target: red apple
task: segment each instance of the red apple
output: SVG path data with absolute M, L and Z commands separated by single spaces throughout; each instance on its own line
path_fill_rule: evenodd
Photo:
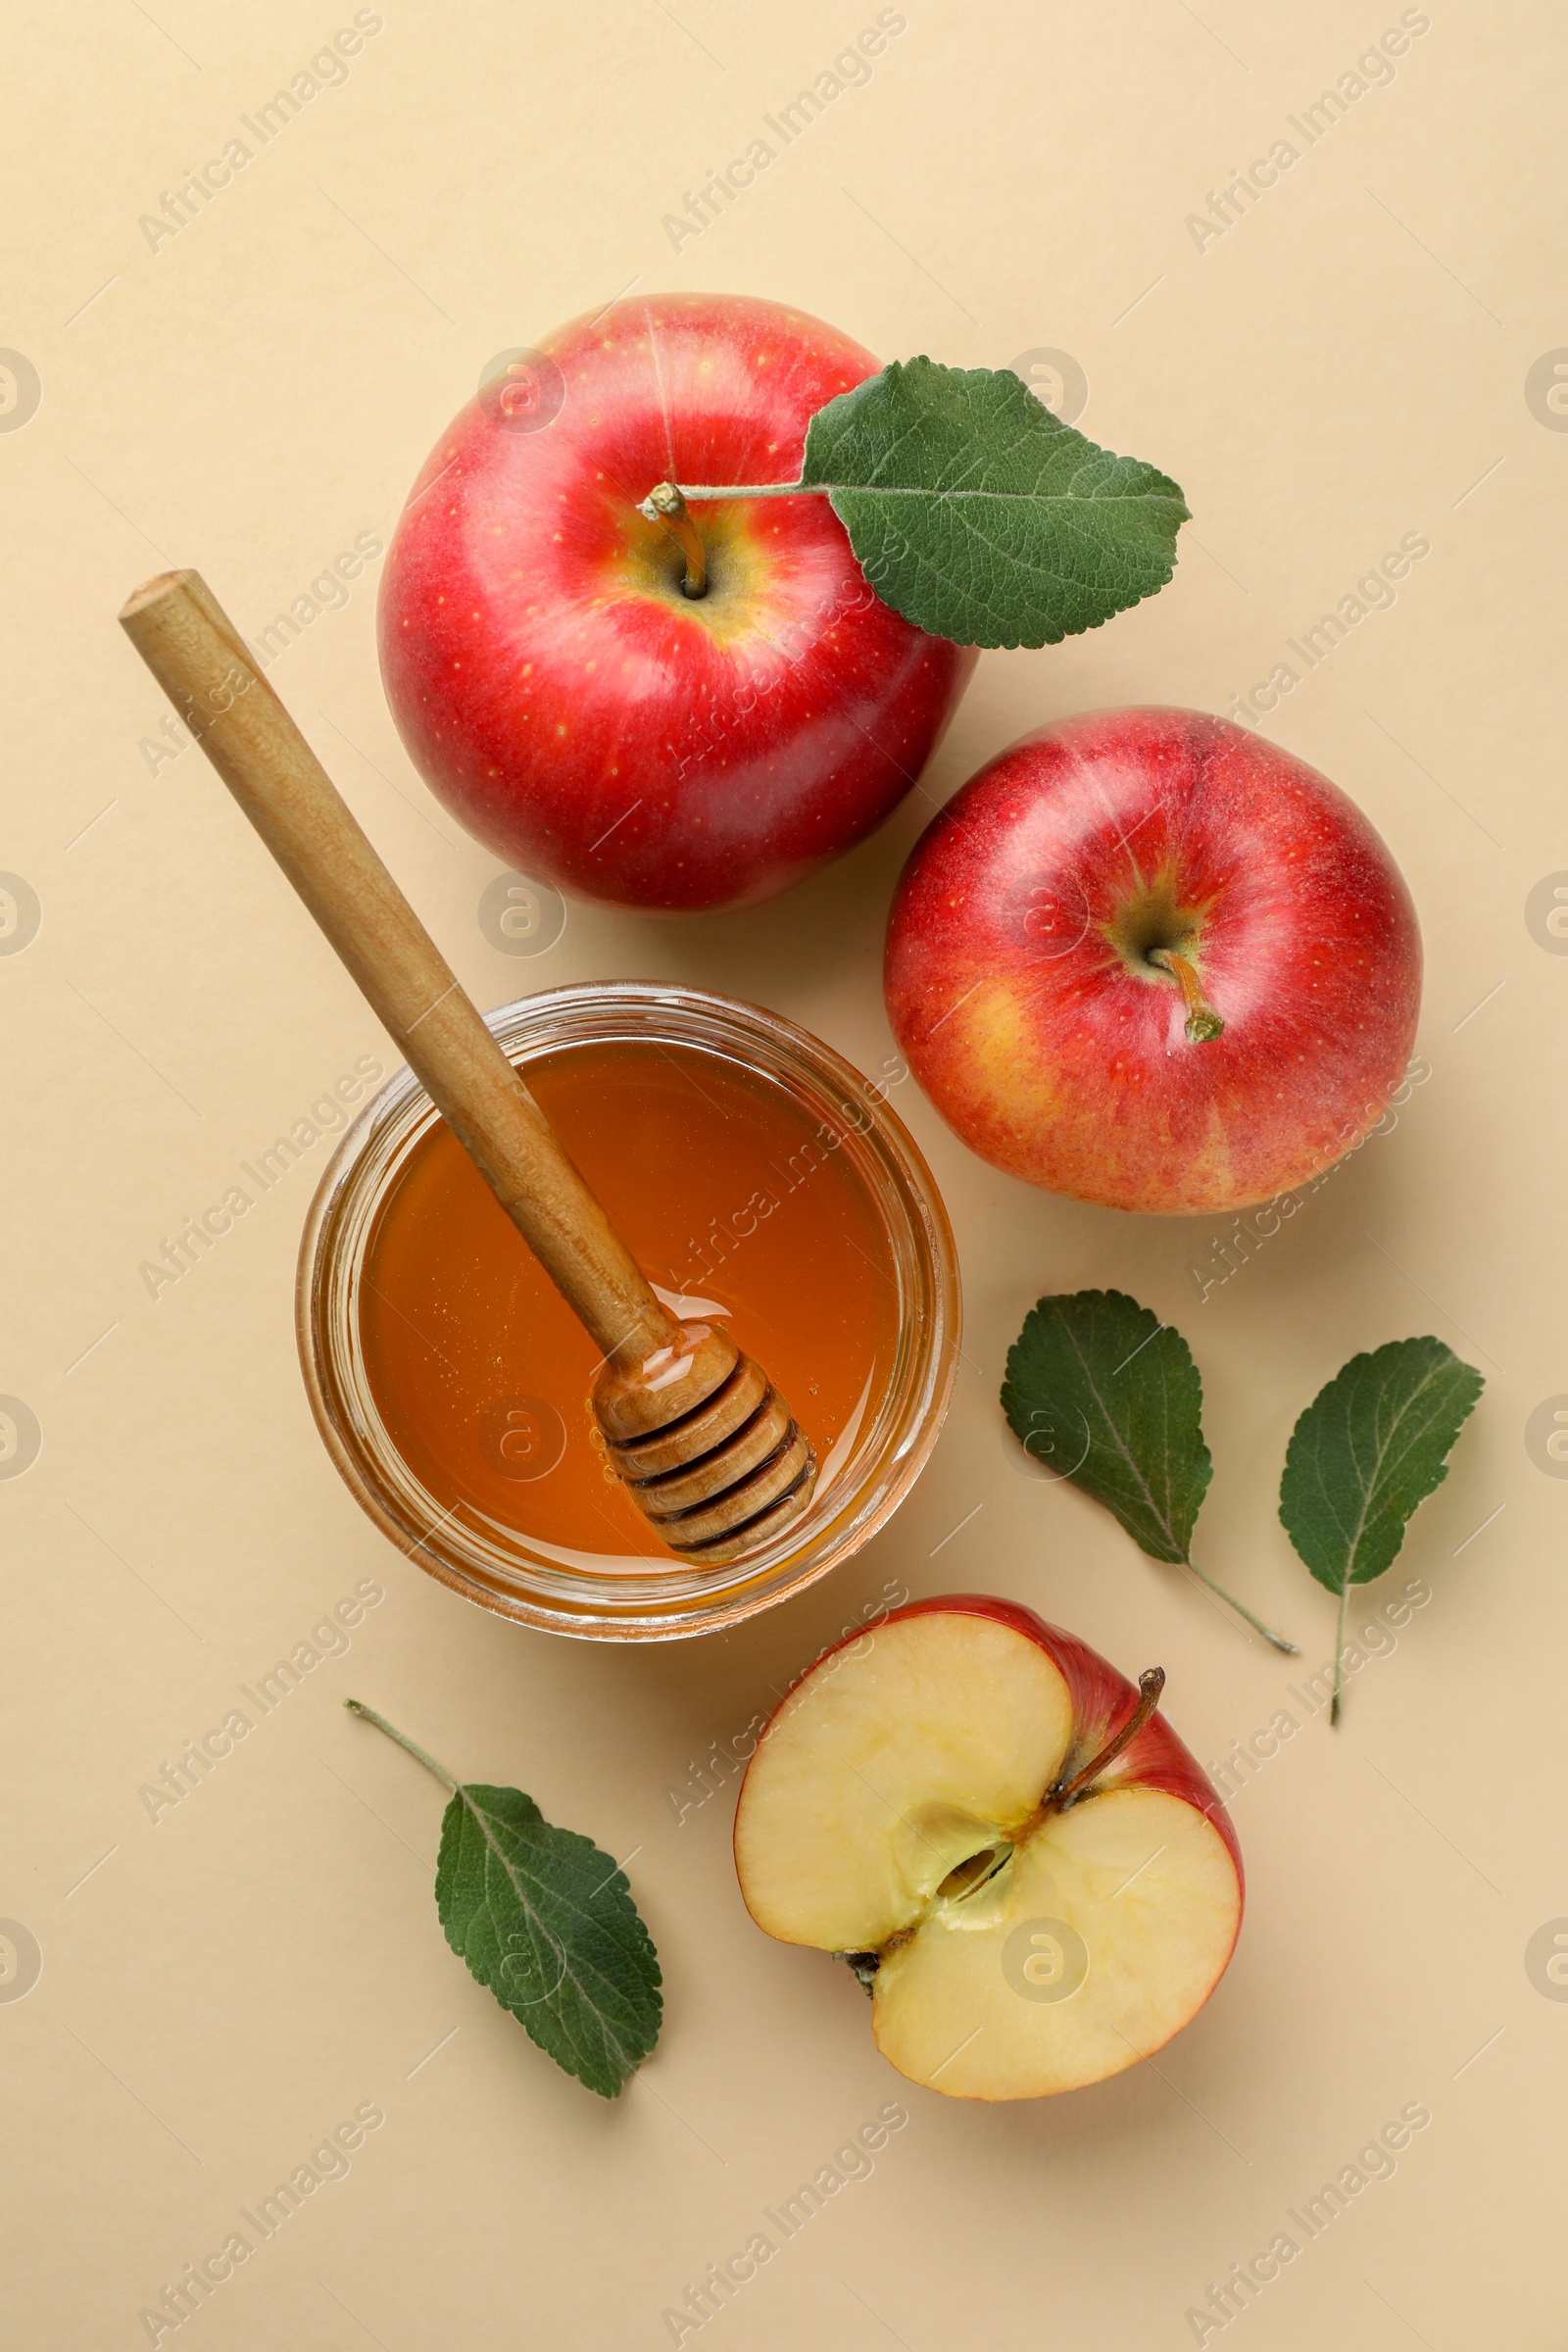
M 1419 1009 L 1421 956 L 1415 909 L 1390 853 L 1362 812 L 1332 783 L 1290 754 L 1219 717 L 1184 710 L 1146 708 L 1083 714 L 1024 739 L 983 768 L 932 822 L 908 858 L 892 906 L 884 979 L 892 1027 L 917 1080 L 959 1138 L 996 1166 L 1061 1195 L 1121 1208 L 1178 1214 L 1244 1208 L 1296 1187 L 1339 1158 L 1382 1116 L 1407 1066 Z
M 994 2100 L 1044 2095 L 1101 2081 L 1155 2051 L 1195 2015 L 1224 1973 L 1239 1932 L 1244 1896 L 1240 1850 L 1221 1800 L 1191 1753 L 1152 1708 L 1162 1677 L 1151 1672 L 1140 1690 L 1084 1644 L 1007 1600 L 963 1594 L 914 1603 L 830 1652 L 793 1689 L 771 1720 L 749 1765 L 736 1812 L 735 1854 L 742 1894 L 753 1917 L 772 1936 L 848 1956 L 871 1991 L 876 2044 L 907 2078 L 953 2095 Z
M 384 686 L 408 751 L 431 788 L 474 834 L 508 862 L 589 900 L 684 910 L 749 904 L 774 895 L 859 840 L 888 815 L 928 760 L 973 668 L 976 653 L 923 633 L 875 598 L 824 496 L 705 503 L 692 511 L 708 555 L 708 593 L 688 599 L 680 546 L 638 506 L 664 479 L 710 484 L 793 481 L 812 413 L 878 368 L 869 353 L 819 321 L 772 303 L 734 297 L 681 295 L 620 301 L 551 335 L 518 377 L 500 376 L 462 412 L 425 463 L 396 529 L 381 587 L 379 625 Z

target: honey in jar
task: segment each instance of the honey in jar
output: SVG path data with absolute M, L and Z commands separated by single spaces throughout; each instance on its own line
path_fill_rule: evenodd
M 867 1111 L 854 1102 L 826 1122 L 764 1073 L 692 1044 L 621 1039 L 565 1046 L 527 1060 L 525 1080 L 664 1303 L 683 1320 L 720 1320 L 743 1350 L 764 1365 L 815 1448 L 825 1484 L 853 1443 L 875 1383 L 895 1350 L 900 1295 L 886 1222 L 844 1142 Z M 600 1354 L 446 1126 L 436 1122 L 414 1145 L 380 1207 L 367 1247 L 358 1300 L 365 1377 L 389 1439 L 438 1509 L 473 1515 L 565 1563 L 669 1557 L 609 1466 L 589 1399 Z

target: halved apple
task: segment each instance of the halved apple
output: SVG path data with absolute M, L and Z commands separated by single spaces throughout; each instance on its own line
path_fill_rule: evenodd
M 1045 2095 L 1101 2081 L 1155 2051 L 1191 2019 L 1220 1981 L 1237 1938 L 1244 1901 L 1240 1849 L 1220 1799 L 1200 1765 L 1155 1710 L 1164 1675 L 1152 1669 L 1138 1688 L 1080 1642 L 1006 1600 L 964 1594 L 914 1603 L 827 1654 L 785 1697 L 753 1755 L 739 1798 L 734 1846 L 741 1890 L 754 1920 L 773 1936 L 846 1957 L 871 1992 L 876 2044 L 906 2077 L 951 2095 L 995 2100 Z

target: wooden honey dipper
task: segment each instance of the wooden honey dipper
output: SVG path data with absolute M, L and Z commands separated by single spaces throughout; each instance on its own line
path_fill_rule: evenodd
M 499 1201 L 604 1354 L 592 1400 L 612 1465 L 663 1543 L 699 1564 L 736 1560 L 779 1533 L 808 1507 L 818 1472 L 813 1450 L 764 1372 L 713 1324 L 676 1321 L 656 1295 L 523 1082 L 489 1030 L 200 575 L 183 569 L 148 580 L 119 613 L 126 633 L 308 907 Z

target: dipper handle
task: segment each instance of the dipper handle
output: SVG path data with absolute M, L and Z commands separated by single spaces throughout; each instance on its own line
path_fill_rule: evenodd
M 201 576 L 188 568 L 153 577 L 134 593 L 119 614 L 122 624 L 493 1191 L 606 1357 L 629 1374 L 658 1349 L 682 1347 L 682 1327 L 662 1306 L 555 1133 Z

